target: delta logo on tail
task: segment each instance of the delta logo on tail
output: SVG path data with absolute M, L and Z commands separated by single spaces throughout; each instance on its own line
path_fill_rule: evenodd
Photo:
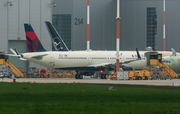
M 36 34 L 30 24 L 24 24 L 25 31 L 27 44 L 28 48 L 28 52 L 41 52 L 46 51 L 39 40 Z

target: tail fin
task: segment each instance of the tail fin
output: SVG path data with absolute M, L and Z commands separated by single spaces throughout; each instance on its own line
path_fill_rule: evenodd
M 25 31 L 27 44 L 28 48 L 28 51 L 31 52 L 39 52 L 46 51 L 39 40 L 36 34 L 30 24 L 24 24 Z
M 57 51 L 69 51 L 68 47 L 66 45 L 58 33 L 50 22 L 46 21 L 45 22 L 46 25 L 52 40 L 54 47 L 56 50 Z

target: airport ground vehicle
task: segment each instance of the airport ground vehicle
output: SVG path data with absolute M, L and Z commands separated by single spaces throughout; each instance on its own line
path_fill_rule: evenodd
M 144 79 L 142 80 L 155 79 L 169 79 L 178 78 L 178 74 L 177 74 L 168 66 L 163 62 L 162 61 L 162 54 L 160 54 L 156 52 L 146 52 L 145 55 L 146 53 L 147 61 L 147 67 L 145 67 L 141 70 L 134 70 L 128 71 L 128 79 L 139 80 Z M 115 78 L 116 74 L 117 73 L 112 72 L 110 73 L 109 73 L 107 77 L 113 79 Z
M 8 59 L 8 55 L 6 55 L 2 52 L 0 52 L 0 65 L 4 65 L 8 68 L 18 77 L 24 77 L 24 76 L 19 69 L 16 68 Z M 4 74 L 4 76 L 5 76 L 5 75 Z

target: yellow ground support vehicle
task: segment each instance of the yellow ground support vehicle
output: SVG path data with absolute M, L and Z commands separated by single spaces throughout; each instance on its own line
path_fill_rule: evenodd
M 146 80 L 148 80 L 150 76 L 150 72 L 147 70 L 134 70 L 132 71 L 128 71 L 128 75 L 129 79 L 137 80 L 141 79 Z
M 20 72 L 22 71 L 20 71 L 8 60 L 8 56 L 1 52 L 0 53 L 0 65 L 6 65 L 16 76 L 20 77 L 24 77 L 24 75 Z
M 155 79 L 169 79 L 178 78 L 178 75 L 171 69 L 165 64 L 162 61 L 162 54 L 160 54 L 156 52 L 146 52 L 145 54 L 147 61 L 147 67 L 145 67 L 141 70 L 138 70 L 128 71 L 128 79 L 139 80 L 145 80 L 152 79 L 150 80 Z M 112 78 L 115 76 L 117 75 L 112 75 L 112 73 L 110 74 L 109 72 L 108 76 L 109 74 L 110 79 L 114 79 Z

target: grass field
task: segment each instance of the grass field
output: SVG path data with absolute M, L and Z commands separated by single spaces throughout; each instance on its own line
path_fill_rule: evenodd
M 1 81 L 0 85 L 1 89 L 0 90 L 0 114 L 7 114 L 12 113 L 21 114 L 40 114 L 38 113 L 47 114 L 59 113 L 62 114 L 180 114 L 180 87 L 165 87 L 143 86 L 114 85 L 113 87 L 118 91 L 107 91 L 110 85 L 97 85 L 75 84 L 49 84 L 27 83 L 2 83 Z

